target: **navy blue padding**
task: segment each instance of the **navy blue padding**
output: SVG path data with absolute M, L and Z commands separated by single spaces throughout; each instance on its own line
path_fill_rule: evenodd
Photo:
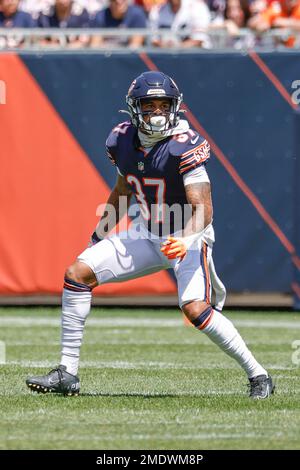
M 81 291 L 88 291 L 88 292 L 92 290 L 88 285 L 81 283 L 77 282 L 66 277 L 65 276 L 64 281 L 65 282 L 64 286 L 66 289 L 73 290 L 72 288 L 74 288 L 74 290 Z
M 199 315 L 200 316 L 195 319 L 196 320 L 192 320 L 193 325 L 197 328 L 202 325 L 208 316 L 210 315 L 212 308 L 210 305 L 206 310 Z

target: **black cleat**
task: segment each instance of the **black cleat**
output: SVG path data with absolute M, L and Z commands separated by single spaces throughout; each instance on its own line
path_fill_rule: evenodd
M 249 397 L 253 399 L 263 399 L 267 398 L 272 394 L 273 394 L 275 389 L 275 385 L 273 384 L 271 376 L 267 377 L 266 375 L 260 375 L 249 379 L 250 384 L 249 382 L 250 392 Z
M 47 374 L 43 376 L 37 376 L 29 377 L 26 381 L 27 386 L 33 391 L 40 393 L 60 393 L 69 396 L 78 396 L 80 389 L 80 382 L 78 377 L 70 374 L 66 371 L 66 367 L 63 365 L 59 365 L 58 367 L 52 370 Z

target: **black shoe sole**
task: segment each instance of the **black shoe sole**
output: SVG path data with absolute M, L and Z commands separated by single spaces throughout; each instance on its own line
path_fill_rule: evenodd
M 26 382 L 26 385 L 29 387 L 31 391 L 44 394 L 49 393 L 53 393 L 62 394 L 65 396 L 78 396 L 79 394 L 79 390 L 78 390 L 75 392 L 69 391 L 63 392 L 59 392 L 54 389 L 48 387 L 44 387 L 43 385 L 36 384 L 28 382 Z

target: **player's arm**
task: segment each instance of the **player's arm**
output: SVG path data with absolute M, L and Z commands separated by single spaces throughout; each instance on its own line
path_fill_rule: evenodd
M 211 191 L 211 187 L 210 183 L 206 182 L 202 182 L 200 183 L 196 183 L 185 186 L 186 198 L 191 207 L 192 215 L 187 224 L 184 230 L 184 238 L 192 236 L 199 234 L 205 230 L 208 225 L 212 222 L 212 215 L 213 211 L 212 206 Z
M 208 142 L 193 132 L 192 138 L 190 140 L 183 142 L 185 148 L 173 149 L 180 155 L 179 172 L 183 177 L 183 181 L 187 200 L 191 209 L 191 215 L 188 222 L 184 228 L 182 237 L 169 237 L 162 247 L 162 251 L 169 259 L 178 258 L 183 259 L 188 249 L 192 246 L 195 241 L 201 237 L 205 229 L 212 222 L 212 212 L 211 189 L 209 179 L 205 169 L 205 164 L 210 156 L 210 147 Z
M 170 236 L 165 244 L 161 249 L 164 254 L 170 259 L 178 258 L 183 259 L 190 246 L 198 239 L 199 239 L 205 230 L 212 221 L 212 215 L 213 211 L 212 207 L 211 190 L 210 182 L 202 182 L 200 183 L 195 183 L 185 186 L 186 197 L 191 209 L 191 215 L 183 231 L 183 237 L 179 237 L 175 238 Z
M 92 244 L 96 243 L 106 237 L 113 229 L 127 212 L 132 194 L 132 191 L 130 186 L 122 175 L 118 174 L 116 184 L 111 193 L 106 203 L 105 209 L 91 238 Z

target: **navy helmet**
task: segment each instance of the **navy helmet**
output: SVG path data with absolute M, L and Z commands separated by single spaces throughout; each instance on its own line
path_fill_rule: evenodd
M 134 80 L 130 86 L 126 98 L 126 100 L 131 118 L 132 123 L 135 127 L 140 128 L 147 132 L 153 133 L 158 132 L 162 134 L 168 130 L 176 127 L 180 120 L 179 113 L 180 108 L 183 98 L 174 80 L 164 73 L 157 71 L 151 71 L 143 73 Z M 154 98 L 165 98 L 170 99 L 170 111 L 166 113 L 166 118 L 163 126 L 159 129 L 144 121 L 141 106 L 141 100 L 150 99 Z

